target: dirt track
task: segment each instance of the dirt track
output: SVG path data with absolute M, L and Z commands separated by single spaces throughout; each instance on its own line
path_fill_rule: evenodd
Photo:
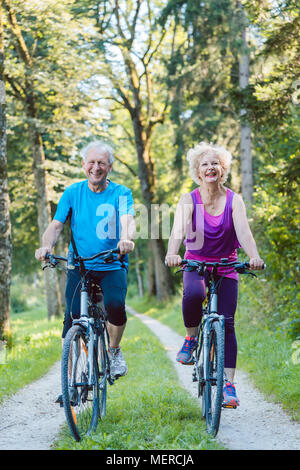
M 238 395 L 241 401 L 241 406 L 236 410 L 223 410 L 222 413 L 220 429 L 217 437 L 228 449 L 237 450 L 300 450 L 300 424 L 292 422 L 279 405 L 268 402 L 253 385 L 246 374 L 237 370 L 236 378 Z M 0 450 L 45 450 L 50 448 L 62 424 L 65 420 L 64 410 L 54 403 L 55 398 L 59 391 L 60 375 L 60 364 L 56 363 L 44 377 L 26 387 L 4 403 L 0 408 Z M 192 396 L 197 397 L 196 385 L 191 380 L 192 369 L 188 366 L 184 366 L 176 362 L 175 357 L 178 350 L 182 345 L 183 338 L 166 326 L 149 317 L 135 312 L 127 306 L 127 311 L 141 320 L 159 339 L 163 345 L 177 372 L 180 383 Z

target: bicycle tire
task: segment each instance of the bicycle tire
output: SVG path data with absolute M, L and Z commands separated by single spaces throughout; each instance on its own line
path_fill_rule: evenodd
M 204 366 L 206 369 L 206 379 L 204 387 L 203 394 L 205 405 L 205 410 L 206 426 L 207 432 L 211 435 L 216 436 L 219 428 L 221 415 L 223 396 L 224 368 L 224 331 L 220 322 L 216 320 L 212 322 L 208 345 L 209 345 L 206 363 Z
M 196 352 L 196 373 L 198 392 L 198 398 L 202 398 L 202 417 L 205 418 L 205 402 L 203 390 L 204 388 L 204 358 L 203 337 L 203 333 L 200 333 L 199 338 L 200 338 Z
M 108 346 L 107 338 L 105 338 L 105 328 L 103 328 L 102 332 L 98 335 L 97 342 L 98 371 L 99 373 L 99 390 L 100 394 L 99 407 L 99 415 L 102 420 L 106 414 L 107 392 L 107 383 L 109 375 L 109 360 L 107 352 L 107 344 Z
M 80 441 L 84 435 L 90 434 L 96 428 L 98 421 L 99 397 L 99 382 L 97 362 L 95 351 L 94 355 L 93 386 L 88 386 L 88 379 L 89 373 L 87 342 L 85 330 L 79 325 L 75 325 L 70 328 L 65 338 L 63 348 L 61 368 L 62 396 L 66 419 L 72 435 L 76 441 Z

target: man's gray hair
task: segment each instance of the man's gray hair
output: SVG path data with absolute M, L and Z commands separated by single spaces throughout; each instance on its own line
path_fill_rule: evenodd
M 83 148 L 80 152 L 80 154 L 83 160 L 86 160 L 86 156 L 90 149 L 96 149 L 104 151 L 108 155 L 109 159 L 109 163 L 112 164 L 114 160 L 114 156 L 112 147 L 109 145 L 99 140 L 90 143 Z

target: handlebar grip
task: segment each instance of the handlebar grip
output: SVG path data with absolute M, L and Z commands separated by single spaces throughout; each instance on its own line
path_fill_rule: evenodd
M 246 268 L 250 268 L 250 263 L 246 262 L 245 265 Z M 262 269 L 264 269 L 262 270 L 266 269 L 267 265 L 266 267 L 266 264 L 264 264 Z

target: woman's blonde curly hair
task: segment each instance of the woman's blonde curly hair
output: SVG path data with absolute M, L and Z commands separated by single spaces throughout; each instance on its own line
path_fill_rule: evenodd
M 213 154 L 217 156 L 224 171 L 221 179 L 221 183 L 224 183 L 226 181 L 230 168 L 232 157 L 231 153 L 223 147 L 209 143 L 201 142 L 187 152 L 187 160 L 189 164 L 189 169 L 190 175 L 194 182 L 200 185 L 202 181 L 198 175 L 198 171 L 201 158 L 205 155 L 209 154 Z

